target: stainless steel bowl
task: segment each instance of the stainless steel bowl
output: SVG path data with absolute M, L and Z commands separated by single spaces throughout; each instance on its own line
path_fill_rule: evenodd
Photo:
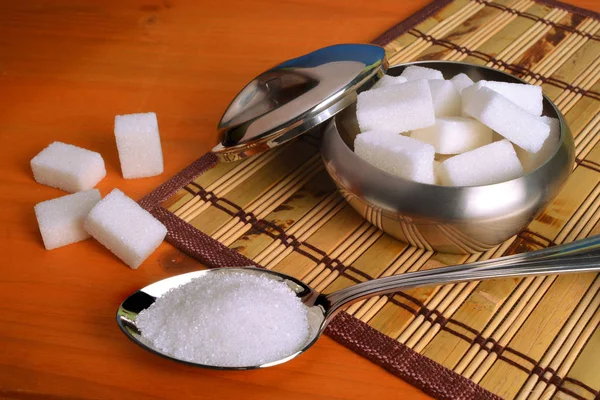
M 349 107 L 333 118 L 325 129 L 321 152 L 327 170 L 348 203 L 367 220 L 391 236 L 417 247 L 435 251 L 464 254 L 485 251 L 518 233 L 555 197 L 571 172 L 574 160 L 574 145 L 572 135 L 563 117 L 556 107 L 548 98 L 544 97 L 544 115 L 560 119 L 561 135 L 559 148 L 549 160 L 537 169 L 519 178 L 493 185 L 462 187 L 446 187 L 413 182 L 389 174 L 373 166 L 355 155 L 353 151 L 354 138 L 359 133 L 355 106 Z M 520 79 L 500 71 L 485 67 L 457 62 L 427 61 L 404 64 L 392 67 L 388 71 L 389 75 L 399 76 L 407 65 L 418 65 L 434 68 L 442 72 L 447 80 L 462 71 L 474 80 L 490 80 L 523 83 Z

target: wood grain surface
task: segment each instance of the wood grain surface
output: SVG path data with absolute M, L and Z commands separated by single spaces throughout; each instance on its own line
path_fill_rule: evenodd
M 279 62 L 337 42 L 367 42 L 426 5 L 429 0 L 345 0 L 195 1 L 191 0 L 101 1 L 68 0 L 25 2 L 4 0 L 0 2 L 0 227 L 3 262 L 0 278 L 0 398 L 35 399 L 61 398 L 106 399 L 130 398 L 269 399 L 378 399 L 391 398 L 424 399 L 428 396 L 325 337 L 304 355 L 284 365 L 260 371 L 240 372 L 207 371 L 174 363 L 146 352 L 128 341 L 115 324 L 115 310 L 128 293 L 164 277 L 197 269 L 202 266 L 165 242 L 137 271 L 132 271 L 93 239 L 51 251 L 44 250 L 33 210 L 36 203 L 66 194 L 59 190 L 36 184 L 28 161 L 52 141 L 59 140 L 100 152 L 106 162 L 107 176 L 98 186 L 103 196 L 116 186 L 137 200 L 211 148 L 217 141 L 215 127 L 229 101 L 252 77 Z M 127 181 L 121 175 L 112 128 L 114 114 L 153 111 L 158 114 L 165 164 L 163 176 Z M 598 0 L 571 0 L 571 4 L 600 11 Z

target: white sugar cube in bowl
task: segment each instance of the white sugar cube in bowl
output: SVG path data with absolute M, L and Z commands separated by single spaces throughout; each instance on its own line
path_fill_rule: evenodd
M 395 176 L 419 182 L 435 184 L 435 176 L 433 168 L 434 164 L 435 150 L 433 146 L 408 137 L 393 133 L 374 131 L 367 131 L 356 136 L 355 145 L 355 151 L 357 155 L 363 159 L 383 170 Z
M 434 125 L 412 131 L 410 136 L 415 139 L 433 146 L 437 154 L 458 154 L 466 152 L 491 143 L 493 130 L 474 119 L 459 117 L 438 117 Z
M 427 80 L 421 79 L 394 85 L 382 87 L 363 92 L 358 95 L 356 110 L 359 126 L 362 131 L 375 130 L 396 133 L 404 132 L 433 125 L 435 121 L 435 110 L 429 85 Z
M 381 87 L 371 92 L 383 91 L 376 96 L 365 91 L 359 95 L 358 108 L 350 107 L 337 114 L 328 124 L 324 133 L 321 153 L 328 172 L 350 205 L 363 217 L 393 237 L 423 249 L 462 254 L 486 251 L 518 233 L 556 196 L 571 172 L 574 160 L 573 137 L 563 117 L 554 104 L 535 87 L 531 87 L 512 75 L 486 67 L 459 62 L 425 61 L 395 66 L 388 69 L 387 75 L 407 78 L 408 82 Z M 385 153 L 402 154 L 397 138 L 409 136 L 435 148 L 435 160 L 430 160 L 430 153 L 423 151 L 424 161 L 405 156 L 391 162 L 378 159 Z M 409 178 L 408 171 L 419 163 L 425 163 L 437 173 L 434 181 Z M 448 112 L 435 107 L 436 92 L 445 94 L 444 107 L 452 106 Z M 421 89 L 422 81 L 433 87 L 431 103 Z M 420 96 L 393 93 L 393 89 L 404 86 Z M 460 109 L 451 101 L 460 92 Z M 393 111 L 393 119 L 384 112 L 376 113 L 386 107 Z M 460 129 L 453 125 L 457 120 L 469 129 Z M 393 135 L 384 140 L 374 135 L 378 131 L 383 135 Z M 492 140 L 498 133 L 502 140 Z M 361 104 L 360 97 L 369 101 Z
M 379 79 L 373 87 L 373 89 L 400 84 L 409 81 L 405 78 L 400 76 L 395 76 L 385 75 Z
M 462 93 L 463 90 L 470 86 L 474 84 L 473 80 L 463 73 L 460 73 L 451 78 L 450 80 L 453 84 L 459 93 Z

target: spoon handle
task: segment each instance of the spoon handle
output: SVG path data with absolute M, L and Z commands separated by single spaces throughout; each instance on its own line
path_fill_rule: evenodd
M 452 283 L 508 277 L 518 277 L 534 275 L 546 275 L 581 272 L 600 271 L 600 234 L 589 238 L 540 250 L 478 262 L 429 270 L 412 272 L 376 279 L 355 285 L 327 295 L 326 299 L 330 305 L 327 319 L 331 318 L 338 311 L 349 304 L 368 297 L 396 292 L 397 290 L 421 286 L 438 285 Z

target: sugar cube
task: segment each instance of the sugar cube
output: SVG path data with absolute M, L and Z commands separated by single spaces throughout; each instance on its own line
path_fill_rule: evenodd
M 373 89 L 395 85 L 407 82 L 407 78 L 400 76 L 395 76 L 385 75 L 378 81 L 377 81 L 375 85 L 373 85 L 372 89 Z
M 129 179 L 156 176 L 163 172 L 163 157 L 158 126 L 156 114 L 152 112 L 144 113 L 121 115 L 115 116 L 114 130 L 123 178 Z
M 543 102 L 542 87 L 533 85 L 513 83 L 490 81 L 479 81 L 462 92 L 463 102 L 465 101 L 465 97 L 469 97 L 483 87 L 488 88 L 500 94 L 518 106 L 535 116 L 541 116 L 543 108 Z
M 492 143 L 450 158 L 440 164 L 436 171 L 442 185 L 449 186 L 472 186 L 492 184 L 507 181 L 518 177 L 523 174 L 523 169 L 521 164 L 511 143 L 506 139 L 501 141 Z
M 518 146 L 532 153 L 538 152 L 549 135 L 550 127 L 539 117 L 534 116 L 513 103 L 497 92 L 485 87 L 481 87 L 480 89 L 466 97 L 463 97 L 463 103 L 466 99 L 466 104 L 463 104 L 464 111 Z M 471 89 L 467 88 L 463 94 Z
M 525 172 L 530 172 L 542 165 L 551 157 L 558 148 L 560 141 L 560 123 L 558 119 L 544 116 L 540 118 L 550 126 L 550 132 L 548 137 L 544 142 L 542 148 L 536 153 L 530 153 L 520 148 L 516 148 L 517 154 L 522 163 Z
M 462 73 L 456 75 L 452 78 L 450 80 L 460 94 L 466 88 L 474 84 L 473 80 L 470 79 L 466 74 Z
M 373 165 L 391 174 L 399 177 L 424 183 L 435 184 L 435 177 L 433 169 L 433 165 L 435 153 L 433 146 L 422 143 L 414 139 L 398 134 L 381 131 L 367 131 L 356 136 L 354 146 L 357 155 Z
M 433 125 L 435 121 L 433 103 L 429 86 L 426 80 L 418 80 L 362 92 L 358 95 L 357 104 L 357 118 L 361 132 L 372 130 L 383 131 L 398 133 Z
M 431 145 L 435 148 L 436 153 L 445 154 L 459 154 L 483 146 L 492 142 L 492 130 L 478 121 L 473 119 L 460 117 L 439 117 L 433 126 L 411 131 L 410 137 Z
M 405 68 L 400 76 L 405 78 L 409 81 L 425 79 L 428 80 L 434 80 L 438 79 L 443 80 L 444 78 L 441 72 L 437 70 L 429 68 L 413 65 Z
M 97 183 L 105 177 L 106 173 L 105 165 L 102 156 L 98 153 L 72 145 L 60 142 L 53 142 L 34 157 L 30 163 L 33 173 L 34 179 L 39 183 L 73 193 L 93 188 Z
M 133 269 L 137 268 L 160 244 L 168 232 L 164 225 L 130 198 L 118 189 L 114 189 L 91 210 L 84 223 L 85 230 Z
M 434 109 L 435 117 L 446 116 L 456 116 L 461 114 L 461 96 L 452 83 L 452 82 L 444 80 L 430 80 L 429 83 Z
M 45 249 L 50 250 L 87 239 L 91 236 L 84 229 L 84 221 L 89 212 L 101 199 L 100 192 L 96 189 L 83 191 L 38 203 L 34 208 Z

